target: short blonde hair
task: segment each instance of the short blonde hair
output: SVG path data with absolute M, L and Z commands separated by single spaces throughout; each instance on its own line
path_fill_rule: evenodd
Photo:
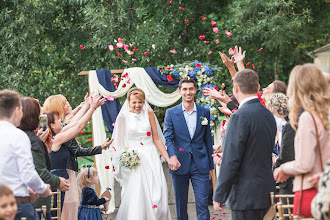
M 57 112 L 62 121 L 64 122 L 65 114 L 64 115 L 65 106 L 67 101 L 66 97 L 60 94 L 56 94 L 58 95 L 53 95 L 48 97 L 45 101 L 43 107 L 43 111 L 46 112 L 50 111 Z
M 87 187 L 91 187 L 93 183 L 92 183 L 94 176 L 98 175 L 98 171 L 93 167 L 86 167 L 81 169 L 79 174 L 78 175 L 77 179 L 78 183 L 78 186 L 82 189 Z
M 0 197 L 5 196 L 14 195 L 12 190 L 11 189 L 7 184 L 1 183 L 0 184 Z
M 278 114 L 286 116 L 288 113 L 288 97 L 282 93 L 272 93 L 274 94 L 270 94 L 266 95 L 265 100 L 266 101 L 265 103 L 267 107 L 267 108 L 271 108 L 277 111 L 278 113 Z
M 302 110 L 315 113 L 320 119 L 323 125 L 326 129 L 330 128 L 328 119 L 330 107 L 330 98 L 327 89 L 328 85 L 321 71 L 315 64 L 308 63 L 303 65 L 298 65 L 293 68 L 290 74 L 287 95 L 288 93 L 289 100 L 288 104 L 289 108 L 289 112 L 290 123 L 295 130 L 298 125 L 298 112 Z
M 135 96 L 142 101 L 145 102 L 145 94 L 143 90 L 138 88 L 133 88 L 129 90 L 127 94 L 127 99 L 129 102 L 132 95 L 134 95 Z

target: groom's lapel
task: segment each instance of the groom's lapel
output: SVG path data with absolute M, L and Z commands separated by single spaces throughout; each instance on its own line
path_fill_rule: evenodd
M 199 130 L 200 129 L 202 125 L 201 124 L 201 119 L 200 119 L 202 115 L 202 108 L 204 108 L 198 105 L 196 105 L 197 113 L 196 123 L 196 127 L 195 132 L 192 139 L 194 139 L 197 134 L 198 134 Z
M 183 129 L 185 130 L 189 138 L 190 138 L 190 136 L 186 121 L 184 117 L 184 115 L 182 109 L 182 102 L 181 104 L 176 107 L 178 107 L 176 113 L 177 116 L 179 120 L 180 124 L 182 124 Z

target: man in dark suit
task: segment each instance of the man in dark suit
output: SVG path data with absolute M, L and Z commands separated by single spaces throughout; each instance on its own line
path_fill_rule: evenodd
M 210 110 L 194 103 L 194 97 L 197 91 L 196 83 L 193 79 L 187 78 L 182 78 L 179 84 L 179 92 L 182 97 L 182 103 L 166 111 L 164 133 L 167 148 L 170 159 L 169 165 L 171 169 L 172 179 L 176 201 L 176 211 L 178 220 L 188 220 L 187 208 L 188 200 L 189 178 L 191 180 L 195 196 L 197 216 L 198 220 L 206 220 L 210 219 L 208 207 L 209 181 L 214 167 L 212 156 L 213 146 L 210 127 Z M 177 164 L 177 166 L 172 166 L 172 164 Z
M 270 206 L 270 192 L 275 191 L 275 183 L 272 173 L 272 151 L 275 139 L 276 129 L 276 123 L 273 114 L 263 106 L 256 95 L 260 88 L 258 75 L 254 70 L 246 69 L 237 73 L 233 80 L 233 93 L 237 99 L 240 105 L 238 110 L 231 116 L 225 135 L 223 143 L 223 158 L 213 198 L 213 202 L 215 210 L 221 211 L 222 203 L 226 203 L 232 211 L 232 220 L 262 220 Z

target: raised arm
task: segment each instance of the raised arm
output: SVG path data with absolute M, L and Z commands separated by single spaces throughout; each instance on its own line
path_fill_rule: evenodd
M 223 63 L 228 69 L 230 73 L 232 78 L 234 77 L 237 71 L 236 70 L 234 64 L 234 57 L 230 57 L 232 58 L 230 59 L 224 54 L 220 52 L 219 53 Z
M 237 46 L 238 45 L 235 45 L 234 54 L 233 56 L 238 69 L 238 71 L 244 70 L 245 68 L 243 61 L 244 61 L 246 51 L 245 50 L 242 54 L 242 48 Z

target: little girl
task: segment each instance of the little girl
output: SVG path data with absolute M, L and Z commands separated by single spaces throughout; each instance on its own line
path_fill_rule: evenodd
M 78 176 L 78 185 L 82 190 L 82 200 L 78 210 L 78 220 L 102 220 L 102 215 L 99 206 L 109 201 L 109 198 L 103 198 L 99 199 L 95 192 L 93 188 L 92 188 L 94 184 L 98 184 L 99 183 L 99 179 L 97 170 L 94 168 L 89 166 L 86 168 L 82 168 Z

